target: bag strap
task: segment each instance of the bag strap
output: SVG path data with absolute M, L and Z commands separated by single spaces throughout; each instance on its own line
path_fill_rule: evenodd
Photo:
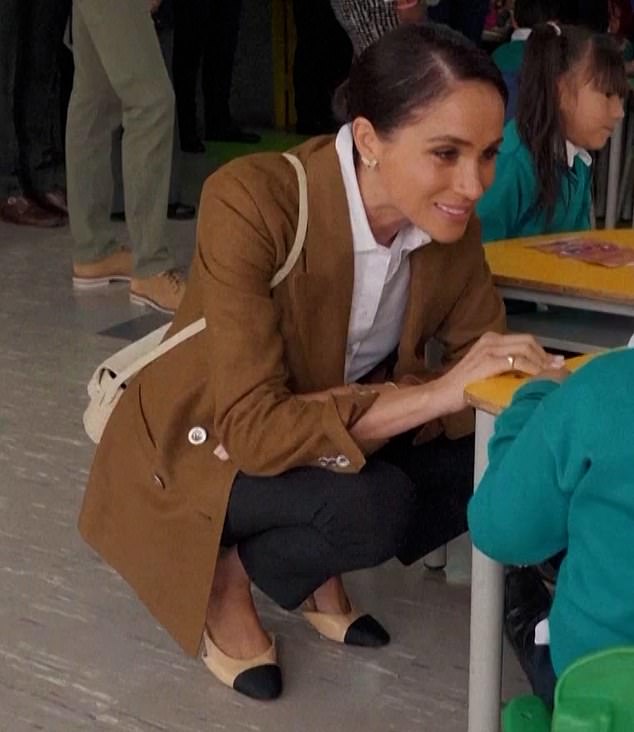
M 273 277 L 270 284 L 271 290 L 279 285 L 288 275 L 294 266 L 302 250 L 306 236 L 308 220 L 307 182 L 305 170 L 300 160 L 294 155 L 287 153 L 282 154 L 294 167 L 297 175 L 299 190 L 299 211 L 295 239 L 286 261 L 277 273 Z
M 271 289 L 277 287 L 288 275 L 296 263 L 304 244 L 307 230 L 308 214 L 307 181 L 305 170 L 300 160 L 295 156 L 289 153 L 283 153 L 284 157 L 292 164 L 297 174 L 299 190 L 299 213 L 295 239 L 287 258 L 284 264 L 271 280 L 270 285 Z M 158 358 L 205 329 L 206 325 L 205 317 L 203 317 L 183 328 L 177 333 L 164 341 L 147 353 L 137 359 L 125 369 L 119 373 L 110 386 L 112 394 L 116 393 L 117 389 L 146 366 Z

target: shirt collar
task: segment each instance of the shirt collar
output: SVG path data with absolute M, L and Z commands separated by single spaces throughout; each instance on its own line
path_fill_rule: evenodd
M 371 230 L 359 188 L 354 161 L 353 148 L 354 144 L 350 124 L 345 124 L 339 131 L 337 135 L 335 145 L 338 156 L 349 208 L 352 232 L 354 253 L 372 251 L 381 246 L 376 240 Z M 424 231 L 411 224 L 401 231 L 390 248 L 395 252 L 408 252 L 418 248 L 431 241 L 431 237 Z
M 584 164 L 589 167 L 592 163 L 592 158 L 588 151 L 583 148 L 578 147 L 569 141 L 567 139 L 566 144 L 567 163 L 569 168 L 574 167 L 575 158 L 579 157 Z
M 532 28 L 518 28 L 511 34 L 511 41 L 526 41 L 532 33 Z

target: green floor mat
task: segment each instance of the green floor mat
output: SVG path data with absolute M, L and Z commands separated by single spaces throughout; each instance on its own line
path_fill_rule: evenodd
M 302 135 L 276 130 L 258 130 L 262 137 L 258 144 L 248 144 L 236 142 L 217 142 L 209 141 L 205 143 L 207 154 L 218 164 L 222 164 L 234 158 L 258 152 L 271 151 L 284 151 L 303 142 L 307 137 Z

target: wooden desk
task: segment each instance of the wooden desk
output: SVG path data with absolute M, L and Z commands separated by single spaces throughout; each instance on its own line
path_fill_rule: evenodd
M 500 710 L 502 667 L 502 632 L 504 589 L 504 570 L 502 565 L 485 556 L 474 547 L 472 555 L 469 681 L 468 732 L 498 732 L 500 727 Z M 465 391 L 466 400 L 476 409 L 474 488 L 475 490 L 488 464 L 488 442 L 493 434 L 495 417 L 509 404 L 515 391 L 528 380 L 515 372 L 469 385 Z M 593 356 L 581 356 L 565 362 L 568 368 L 573 371 L 586 363 Z
M 545 347 L 556 348 L 582 353 L 622 346 L 627 343 L 634 330 L 634 267 L 607 268 L 549 254 L 534 249 L 529 245 L 570 236 L 591 239 L 606 239 L 634 249 L 634 230 L 622 230 L 600 230 L 499 241 L 485 245 L 485 254 L 497 285 L 503 297 L 547 305 L 549 310 L 509 316 L 509 329 L 518 332 L 529 332 L 535 335 Z

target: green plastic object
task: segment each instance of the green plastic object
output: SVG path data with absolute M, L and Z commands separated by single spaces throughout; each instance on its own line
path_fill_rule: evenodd
M 583 657 L 567 668 L 557 683 L 553 715 L 538 697 L 531 696 L 519 697 L 510 701 L 503 710 L 502 719 L 504 732 L 634 732 L 634 645 L 609 649 Z

